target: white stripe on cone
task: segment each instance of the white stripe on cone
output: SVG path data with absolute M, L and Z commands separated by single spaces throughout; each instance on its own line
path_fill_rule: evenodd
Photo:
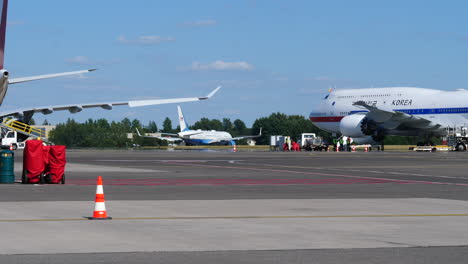
M 97 202 L 95 203 L 95 207 L 94 211 L 106 211 L 105 203 L 103 202 Z

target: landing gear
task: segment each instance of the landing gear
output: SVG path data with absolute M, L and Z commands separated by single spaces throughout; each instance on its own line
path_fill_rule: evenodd
M 462 143 L 458 143 L 455 148 L 456 151 L 466 151 L 466 145 Z

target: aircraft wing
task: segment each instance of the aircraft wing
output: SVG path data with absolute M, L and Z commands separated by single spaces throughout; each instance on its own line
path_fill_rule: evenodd
M 176 137 L 172 137 L 154 136 L 150 136 L 142 135 L 138 129 L 136 127 L 136 131 L 139 137 L 152 138 L 154 138 L 162 140 L 170 141 L 171 142 L 180 141 L 183 139 Z M 163 134 L 174 136 L 178 136 L 177 134 L 165 133 L 160 133 Z
M 34 76 L 27 77 L 13 78 L 9 79 L 8 82 L 10 84 L 14 84 L 19 83 L 32 81 L 44 79 L 60 77 L 64 76 L 75 75 L 91 72 L 97 70 L 95 69 L 88 69 L 90 70 L 85 70 L 69 72 L 51 74 Z
M 182 140 L 181 138 L 169 137 L 156 137 L 161 140 L 165 140 L 171 142 L 183 141 Z
M 215 140 L 210 141 L 209 144 L 218 143 L 218 142 L 233 141 L 244 139 L 260 137 L 262 134 L 262 128 L 260 128 L 260 131 L 258 135 L 241 136 L 232 138 L 219 138 Z
M 45 115 L 50 114 L 56 111 L 61 111 L 68 110 L 71 114 L 80 112 L 84 109 L 91 108 L 101 108 L 107 110 L 111 110 L 114 106 L 118 106 L 127 105 L 130 107 L 136 107 L 154 105 L 188 102 L 206 100 L 211 98 L 221 87 L 218 87 L 215 89 L 206 96 L 199 97 L 185 98 L 164 99 L 146 100 L 141 100 L 118 102 L 107 102 L 99 103 L 81 104 L 59 105 L 53 106 L 37 107 L 22 109 L 11 111 L 0 112 L 0 118 L 7 117 L 23 118 L 27 123 L 35 113 L 41 113 Z
M 389 110 L 385 110 L 369 105 L 362 101 L 359 101 L 352 104 L 354 105 L 368 110 L 369 112 L 365 114 L 367 118 L 371 119 L 389 129 L 401 128 L 410 129 L 437 129 L 442 126 L 433 122 L 427 119 L 402 112 L 398 111 Z
M 258 135 L 257 135 L 241 136 L 232 138 L 229 140 L 234 140 L 234 141 L 243 139 L 254 138 L 262 136 L 262 129 L 261 127 Z

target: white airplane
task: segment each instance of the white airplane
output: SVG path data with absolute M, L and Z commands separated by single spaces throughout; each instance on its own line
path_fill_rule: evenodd
M 166 133 L 160 133 L 163 135 L 169 135 L 170 137 L 145 136 L 141 135 L 141 133 L 136 129 L 138 136 L 146 137 L 151 138 L 157 138 L 162 140 L 166 140 L 171 142 L 178 141 L 184 141 L 186 145 L 236 145 L 235 141 L 242 139 L 253 138 L 261 136 L 262 132 L 261 128 L 259 135 L 250 136 L 246 136 L 232 137 L 230 133 L 223 131 L 217 131 L 213 130 L 209 131 L 203 130 L 190 130 L 185 120 L 180 106 L 177 106 L 178 110 L 179 121 L 180 127 L 180 132 L 176 134 Z
M 390 87 L 387 88 L 349 89 L 333 91 L 326 95 L 317 109 L 310 114 L 310 120 L 321 129 L 334 133 L 340 133 L 345 136 L 352 137 L 356 142 L 363 143 L 381 142 L 386 135 L 411 136 L 419 136 L 426 144 L 431 136 L 446 136 L 448 128 L 456 126 L 466 125 L 468 121 L 468 104 L 466 100 L 468 96 L 468 90 L 445 91 L 432 89 L 409 87 Z
M 196 101 L 208 99 L 214 95 L 221 87 L 218 87 L 206 96 L 199 97 L 166 99 L 147 100 L 143 100 L 119 102 L 107 102 L 97 103 L 77 104 L 52 106 L 36 107 L 11 111 L 0 112 L 0 119 L 7 117 L 13 117 L 19 119 L 25 123 L 29 123 L 34 113 L 50 114 L 55 111 L 68 110 L 71 114 L 76 113 L 88 108 L 100 108 L 110 110 L 115 106 L 126 105 L 130 107 L 137 107 L 142 106 L 163 104 L 178 103 Z M 1 15 L 0 22 L 0 106 L 6 96 L 9 84 L 13 84 L 38 80 L 66 76 L 87 73 L 95 70 L 93 69 L 44 75 L 18 78 L 9 78 L 10 74 L 4 67 L 4 57 L 6 34 L 7 18 L 8 0 L 0 0 Z

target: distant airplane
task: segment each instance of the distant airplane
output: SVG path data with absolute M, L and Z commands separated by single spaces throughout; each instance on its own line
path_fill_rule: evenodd
M 310 114 L 310 120 L 320 128 L 333 133 L 340 133 L 345 136 L 352 137 L 354 141 L 361 143 L 382 142 L 385 137 L 393 135 L 402 136 L 419 136 L 422 143 L 428 143 L 432 136 L 438 137 L 447 135 L 447 128 L 468 124 L 468 104 L 466 100 L 468 96 L 468 91 L 464 90 L 448 91 L 410 87 L 390 87 L 387 88 L 349 89 L 333 91 L 326 95 L 316 110 Z M 466 146 L 461 145 L 462 150 L 466 150 Z
M 260 133 L 258 135 L 250 136 L 246 136 L 232 137 L 230 133 L 223 131 L 217 131 L 213 130 L 209 131 L 203 130 L 190 130 L 185 120 L 180 106 L 177 106 L 178 110 L 180 128 L 180 132 L 176 134 L 168 133 L 160 133 L 163 135 L 167 135 L 171 137 L 144 136 L 136 129 L 138 136 L 150 138 L 157 138 L 162 140 L 166 140 L 171 142 L 178 141 L 184 141 L 186 145 L 236 145 L 235 141 L 242 139 L 253 138 L 258 137 L 262 135 L 262 129 L 260 129 Z
M 0 120 L 6 117 L 13 117 L 19 119 L 25 123 L 29 123 L 35 113 L 50 114 L 55 111 L 68 110 L 71 114 L 80 112 L 84 109 L 89 108 L 101 108 L 107 110 L 111 110 L 114 106 L 127 105 L 130 107 L 137 107 L 142 106 L 164 104 L 188 102 L 209 99 L 221 88 L 219 87 L 206 96 L 186 98 L 163 99 L 151 100 L 144 100 L 117 102 L 106 102 L 96 103 L 78 104 L 40 107 L 34 107 L 12 111 L 0 112 Z M 7 18 L 8 0 L 0 0 L 1 7 L 0 30 L 0 105 L 1 105 L 7 93 L 8 87 L 9 84 L 13 84 L 38 80 L 66 76 L 87 73 L 95 70 L 93 69 L 43 75 L 19 78 L 9 78 L 9 72 L 4 67 L 4 57 L 6 34 Z

